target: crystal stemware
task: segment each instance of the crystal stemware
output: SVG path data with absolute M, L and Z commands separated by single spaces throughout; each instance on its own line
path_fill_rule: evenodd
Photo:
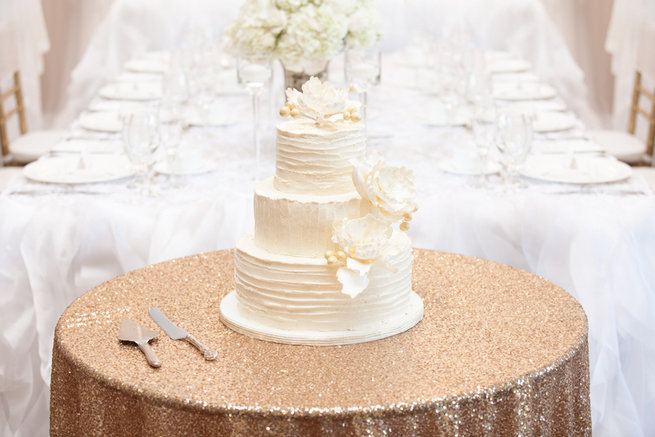
M 362 108 L 361 113 L 363 122 L 367 123 L 367 93 L 370 88 L 380 83 L 381 75 L 381 52 L 375 47 L 367 50 L 350 48 L 346 50 L 345 57 L 344 71 L 345 79 L 348 85 L 356 89 L 361 95 Z
M 253 129 L 252 143 L 256 161 L 256 175 L 259 175 L 259 170 L 261 163 L 261 152 L 259 132 L 259 116 L 260 112 L 259 103 L 259 98 L 263 89 L 270 81 L 272 74 L 271 58 L 269 54 L 254 53 L 256 54 L 241 53 L 237 59 L 237 74 L 238 82 L 248 90 L 252 100 L 252 131 Z
M 152 171 L 154 163 L 154 153 L 159 145 L 158 130 L 159 121 L 157 115 L 153 112 L 145 111 L 125 115 L 123 129 L 123 140 L 125 152 L 130 160 L 136 168 L 136 181 L 135 185 L 143 195 L 153 195 L 151 184 L 152 178 Z
M 499 112 L 497 115 L 497 128 L 498 138 L 495 143 L 501 155 L 501 165 L 503 169 L 504 188 L 511 190 L 522 186 L 518 179 L 518 173 L 520 167 L 526 159 L 531 147 L 532 139 L 532 125 L 528 116 L 519 112 Z

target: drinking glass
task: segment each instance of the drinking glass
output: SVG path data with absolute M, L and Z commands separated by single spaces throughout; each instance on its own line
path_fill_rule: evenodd
M 252 100 L 252 143 L 256 161 L 256 175 L 259 175 L 261 153 L 259 131 L 259 116 L 260 112 L 259 103 L 259 98 L 262 90 L 269 82 L 272 76 L 272 67 L 270 54 L 255 53 L 240 53 L 237 59 L 237 74 L 238 82 L 248 90 Z
M 367 93 L 370 88 L 380 83 L 381 75 L 381 52 L 375 47 L 367 50 L 350 48 L 346 50 L 345 57 L 344 71 L 345 79 L 348 85 L 356 89 L 361 95 L 362 108 L 361 113 L 363 122 L 367 123 Z
M 495 143 L 501 155 L 501 165 L 503 168 L 503 176 L 505 189 L 511 189 L 522 187 L 518 179 L 518 175 L 519 169 L 527 157 L 532 143 L 532 125 L 529 117 L 522 113 L 518 112 L 499 112 L 497 116 L 497 128 L 498 138 Z
M 146 195 L 150 195 L 154 194 L 151 187 L 152 173 L 154 162 L 154 153 L 159 145 L 158 130 L 158 117 L 154 112 L 144 111 L 129 114 L 125 116 L 123 126 L 123 142 L 125 151 L 128 157 L 136 169 L 136 176 L 135 187 L 139 188 L 140 194 Z

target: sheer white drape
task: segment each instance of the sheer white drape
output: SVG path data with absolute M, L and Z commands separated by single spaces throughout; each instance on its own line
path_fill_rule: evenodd
M 18 53 L 18 67 L 21 73 L 24 102 L 26 109 L 28 129 L 40 129 L 42 120 L 40 77 L 44 68 L 43 56 L 49 50 L 50 44 L 43 15 L 41 0 L 0 0 L 0 26 L 7 25 L 14 28 L 16 49 Z M 5 84 L 6 77 L 0 79 Z
M 615 77 L 613 123 L 615 128 L 625 130 L 627 125 L 635 70 L 637 65 L 637 56 L 639 36 L 643 26 L 650 24 L 655 24 L 655 0 L 614 0 L 614 5 L 605 44 L 607 51 L 612 55 L 611 68 Z
M 72 70 L 79 61 L 98 25 L 104 18 L 114 0 L 44 0 L 43 5 L 43 12 L 51 44 L 50 50 L 46 55 L 43 75 L 41 81 L 43 92 L 43 121 L 45 126 L 61 127 L 66 126 L 72 120 L 59 118 L 60 110 L 65 106 L 66 92 Z
M 588 100 L 591 108 L 594 112 L 595 118 L 584 120 L 592 127 L 599 127 L 611 123 L 613 92 L 613 78 L 610 68 L 610 56 L 605 49 L 604 45 L 614 0 L 541 0 L 549 15 L 562 34 L 574 58 L 584 73 L 586 83 L 589 91 Z

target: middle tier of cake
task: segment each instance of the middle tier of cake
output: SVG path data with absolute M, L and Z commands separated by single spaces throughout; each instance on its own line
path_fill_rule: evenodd
M 369 204 L 363 201 L 355 191 L 339 195 L 319 196 L 308 194 L 291 194 L 280 191 L 274 187 L 273 179 L 269 178 L 258 183 L 255 188 L 254 204 L 255 224 L 255 243 L 263 249 L 276 254 L 306 257 L 322 257 L 327 250 L 334 250 L 336 246 L 331 240 L 334 223 L 344 218 L 358 218 L 369 212 Z

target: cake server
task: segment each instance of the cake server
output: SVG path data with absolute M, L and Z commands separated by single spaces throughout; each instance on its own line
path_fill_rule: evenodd
M 184 339 L 200 350 L 203 354 L 206 360 L 213 360 L 218 356 L 217 352 L 210 349 L 197 340 L 196 338 L 183 329 L 172 323 L 163 313 L 159 307 L 152 307 L 149 312 L 150 315 L 159 326 L 171 339 L 176 340 Z
M 135 342 L 144 354 L 150 366 L 157 368 L 161 366 L 161 363 L 154 351 L 149 347 L 149 341 L 158 337 L 157 333 L 148 329 L 134 321 L 130 319 L 123 319 L 119 329 L 118 338 L 120 341 Z

